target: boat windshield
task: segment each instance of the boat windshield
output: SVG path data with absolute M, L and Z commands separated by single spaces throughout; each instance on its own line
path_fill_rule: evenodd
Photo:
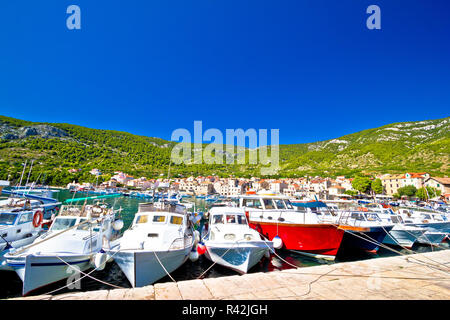
M 75 218 L 64 218 L 58 217 L 60 218 L 56 218 L 52 225 L 51 229 L 54 231 L 59 231 L 67 229 L 74 226 L 76 222 L 77 219 Z
M 261 204 L 260 199 L 244 199 L 243 202 L 243 206 L 246 207 L 253 208 L 257 208 L 262 209 L 262 205 Z
M 375 213 L 367 213 L 366 215 L 367 221 L 381 221 L 381 220 L 377 214 Z
M 246 224 L 246 220 L 244 216 L 242 215 L 227 214 L 226 216 L 226 220 L 227 224 Z
M 223 224 L 224 222 L 223 215 L 219 214 L 221 215 L 213 215 L 212 220 L 212 224 Z
M 11 213 L 1 213 L 0 216 L 0 225 L 12 225 L 14 224 L 17 217 L 17 214 Z
M 98 223 L 96 222 L 94 223 L 82 223 L 84 222 L 88 220 L 85 217 L 84 219 L 80 219 L 79 224 L 80 224 L 77 228 L 77 230 L 81 230 L 88 231 L 91 229 L 93 231 L 99 231 Z

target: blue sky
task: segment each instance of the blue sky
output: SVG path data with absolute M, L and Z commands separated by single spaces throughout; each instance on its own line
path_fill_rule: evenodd
M 184 128 L 193 131 L 193 120 L 203 120 L 203 128 L 231 128 L 280 129 L 280 144 L 301 143 L 329 139 L 394 122 L 443 118 L 449 116 L 450 94 L 450 1 L 348 0 L 337 1 L 267 0 L 203 0 L 97 1 L 25 1 L 17 0 L 0 2 L 0 114 L 31 121 L 64 122 L 95 128 L 118 130 L 170 139 L 173 129 Z M 381 30 L 367 30 L 366 25 L 366 7 L 376 3 L 381 9 Z M 66 9 L 71 3 L 81 7 L 81 30 L 68 30 L 66 26 Z

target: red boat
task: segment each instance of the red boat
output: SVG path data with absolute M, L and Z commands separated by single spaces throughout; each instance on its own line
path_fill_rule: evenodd
M 240 200 L 240 207 L 245 210 L 250 226 L 257 231 L 270 240 L 274 242 L 275 248 L 278 239 L 273 240 L 277 235 L 281 240 L 281 244 L 278 247 L 293 251 L 318 258 L 334 260 L 342 241 L 343 237 L 345 231 L 338 227 L 330 213 L 326 209 L 326 205 L 320 206 L 321 202 L 308 203 L 304 206 L 294 207 L 290 202 L 288 197 L 279 196 L 272 194 L 259 194 L 255 195 L 242 196 Z M 322 210 L 317 209 L 318 203 L 321 208 Z

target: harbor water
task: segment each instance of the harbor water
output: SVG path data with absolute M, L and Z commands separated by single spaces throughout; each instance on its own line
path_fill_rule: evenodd
M 376 254 L 348 252 L 338 254 L 335 261 L 319 260 L 295 253 L 283 250 L 277 250 L 278 257 L 273 255 L 268 259 L 264 258 L 255 266 L 248 273 L 267 272 L 293 268 L 292 264 L 298 267 L 305 267 L 343 262 L 378 258 L 398 255 L 398 253 L 381 247 Z M 67 280 L 63 280 L 44 287 L 35 291 L 32 295 L 46 294 L 50 292 L 54 294 L 59 294 L 80 291 L 86 291 L 108 289 L 113 289 L 108 285 L 97 281 L 88 277 L 84 277 L 75 288 L 57 290 L 67 285 Z M 112 205 L 115 209 L 122 208 L 121 214 L 124 222 L 123 232 L 130 226 L 140 203 L 150 201 L 142 198 L 126 197 L 101 199 L 107 204 Z M 198 260 L 194 262 L 188 261 L 170 275 L 177 281 L 198 279 L 213 263 L 201 255 Z M 115 262 L 111 262 L 101 271 L 94 271 L 91 276 L 104 282 L 123 288 L 132 288 L 126 277 Z M 21 297 L 22 283 L 14 271 L 1 271 L 0 276 L 0 299 Z M 203 277 L 208 278 L 214 278 L 224 276 L 236 275 L 236 272 L 215 264 Z M 448 243 L 442 243 L 440 248 L 434 248 L 424 245 L 414 245 L 412 250 L 416 252 L 426 252 L 439 250 L 450 247 Z M 75 197 L 73 193 L 66 190 L 61 190 L 51 195 L 60 201 Z M 187 201 L 195 201 L 197 211 L 207 211 L 208 205 L 204 199 L 190 199 Z M 167 276 L 157 281 L 157 283 L 170 282 L 171 278 Z M 407 255 L 406 250 L 397 247 L 393 248 Z M 82 193 L 76 193 L 75 198 L 82 197 L 87 195 Z

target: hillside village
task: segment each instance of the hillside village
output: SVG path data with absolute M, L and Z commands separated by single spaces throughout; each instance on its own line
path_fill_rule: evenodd
M 128 174 L 119 171 L 108 181 L 103 182 L 96 187 L 107 189 L 122 187 L 138 190 L 150 190 L 156 188 L 161 184 L 170 182 L 170 188 L 174 191 L 184 194 L 195 195 L 220 195 L 226 197 L 236 197 L 250 191 L 270 190 L 277 193 L 291 197 L 329 200 L 350 199 L 356 191 L 352 185 L 353 178 L 348 178 L 339 175 L 335 179 L 327 177 L 309 177 L 278 179 L 262 179 L 255 177 L 249 179 L 243 178 L 222 178 L 215 176 L 202 176 L 182 178 L 173 178 L 169 179 L 162 177 L 158 179 L 148 179 L 144 177 L 136 178 Z M 431 187 L 440 191 L 441 198 L 450 200 L 450 178 L 434 177 L 427 173 L 405 173 L 396 175 L 386 174 L 376 176 L 372 179 L 380 179 L 383 187 L 383 192 L 374 196 L 381 198 L 393 198 L 400 188 L 413 185 L 417 190 L 423 187 Z M 71 188 L 75 187 L 87 189 L 95 187 L 94 183 L 71 183 L 66 187 Z M 93 169 L 90 173 L 97 176 L 102 175 L 99 169 Z

